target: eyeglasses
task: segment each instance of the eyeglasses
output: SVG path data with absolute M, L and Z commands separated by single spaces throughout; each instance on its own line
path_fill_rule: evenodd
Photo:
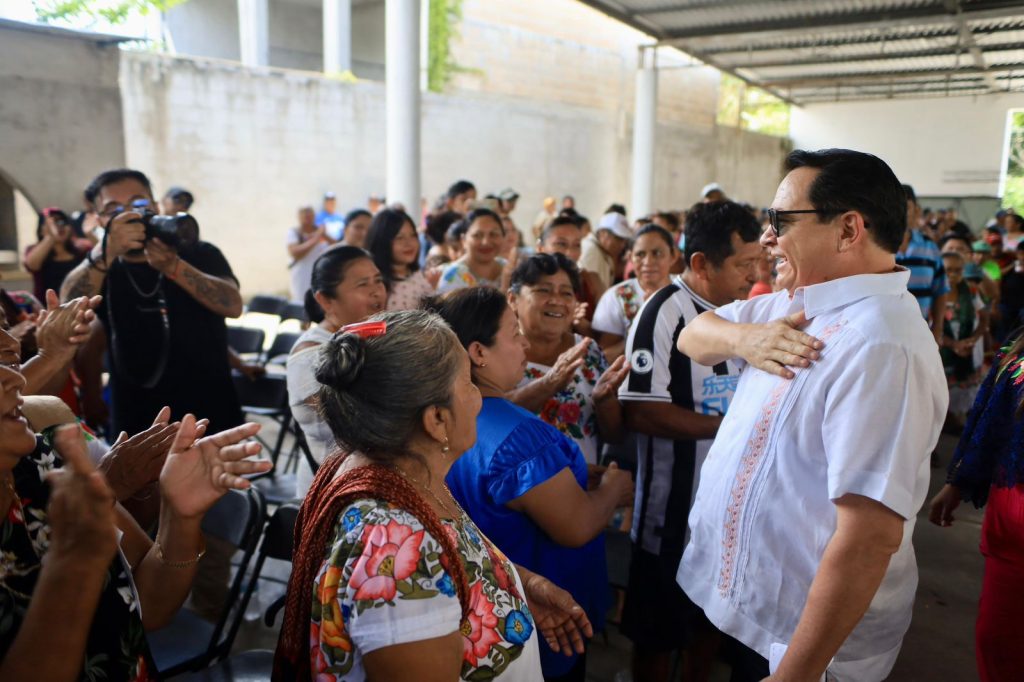
M 822 214 L 823 212 L 816 209 L 794 210 L 778 210 L 770 207 L 767 211 L 768 221 L 776 238 L 780 237 L 783 229 L 779 221 L 779 216 L 798 214 Z

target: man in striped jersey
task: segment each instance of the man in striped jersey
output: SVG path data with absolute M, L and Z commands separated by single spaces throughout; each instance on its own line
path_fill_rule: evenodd
M 738 382 L 738 369 L 729 361 L 709 368 L 695 363 L 676 349 L 676 340 L 683 327 L 701 313 L 746 297 L 756 279 L 756 266 L 764 251 L 758 242 L 761 230 L 756 219 L 738 204 L 729 201 L 694 205 L 686 222 L 685 272 L 648 299 L 630 330 L 626 351 L 632 370 L 619 391 L 628 427 L 637 434 L 638 473 L 632 532 L 634 548 L 622 628 L 634 643 L 634 680 L 668 681 L 672 651 L 688 648 L 691 655 L 684 659 L 695 675 L 710 656 L 697 656 L 694 641 L 705 641 L 716 632 L 676 583 L 675 576 L 687 538 L 687 517 L 697 486 L 698 473 Z
M 906 196 L 907 210 L 907 229 L 900 249 L 896 256 L 896 263 L 910 270 L 909 291 L 917 298 L 923 316 L 929 323 L 937 344 L 941 345 L 943 334 L 943 321 L 945 313 L 947 296 L 949 291 L 939 247 L 919 229 L 921 212 L 914 189 L 905 183 L 902 187 Z

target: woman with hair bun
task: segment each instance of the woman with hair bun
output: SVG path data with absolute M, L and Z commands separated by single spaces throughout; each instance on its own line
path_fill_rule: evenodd
M 321 387 L 315 376 L 319 347 L 330 339 L 332 334 L 345 325 L 357 322 L 383 310 L 386 302 L 386 290 L 383 278 L 369 253 L 360 248 L 339 244 L 323 254 L 314 262 L 310 289 L 306 292 L 304 304 L 308 318 L 314 323 L 298 339 L 287 360 L 287 384 L 289 404 L 293 415 L 305 434 L 312 456 L 320 463 L 336 444 L 328 425 L 317 415 L 316 394 Z M 304 497 L 313 478 L 313 471 L 305 460 L 299 462 L 296 478 L 296 497 Z
M 445 321 L 421 310 L 374 315 L 367 322 L 343 327 L 320 349 L 316 374 L 320 412 L 334 434 L 341 451 L 326 460 L 316 476 L 296 521 L 296 547 L 274 673 L 275 680 L 370 680 L 433 682 L 492 679 L 508 682 L 539 680 L 537 629 L 555 646 L 581 642 L 578 628 L 589 625 L 569 595 L 538 575 L 517 570 L 462 510 L 444 484 L 449 467 L 474 443 L 481 397 L 472 380 L 469 359 Z

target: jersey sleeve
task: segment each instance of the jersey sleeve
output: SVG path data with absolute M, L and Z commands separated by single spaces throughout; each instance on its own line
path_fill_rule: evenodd
M 671 381 L 670 360 L 675 338 L 683 322 L 682 311 L 674 301 L 675 287 L 666 287 L 650 298 L 640 310 L 629 332 L 625 353 L 631 368 L 628 376 L 619 389 L 619 400 L 671 402 L 669 387 Z
M 338 531 L 312 587 L 314 604 L 311 627 L 312 661 L 314 674 L 350 666 L 356 650 L 362 655 L 389 646 L 439 637 L 459 631 L 461 609 L 451 577 L 442 564 L 442 546 L 413 515 L 379 500 L 360 500 L 344 509 L 338 520 Z

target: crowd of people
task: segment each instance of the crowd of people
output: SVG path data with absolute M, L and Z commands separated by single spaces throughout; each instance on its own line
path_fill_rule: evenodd
M 294 558 L 272 678 L 283 680 L 585 680 L 588 638 L 615 620 L 633 644 L 633 680 L 707 680 L 717 660 L 731 666 L 731 680 L 885 680 L 910 623 L 917 583 L 912 534 L 927 492 L 940 431 L 962 435 L 943 489 L 929 505 L 930 520 L 948 526 L 961 499 L 987 506 L 981 545 L 986 561 L 976 640 L 979 674 L 986 681 L 1012 679 L 1023 663 L 1015 618 L 1022 610 L 1024 399 L 1024 217 L 1003 210 L 977 234 L 951 210 L 922 209 L 913 190 L 875 155 L 835 149 L 792 152 L 770 209 L 732 201 L 718 183 L 707 184 L 690 208 L 633 218 L 614 202 L 592 223 L 570 197 L 545 199 L 534 222 L 520 230 L 512 218 L 520 196 L 511 188 L 481 197 L 466 179 L 414 214 L 377 196 L 342 215 L 331 192 L 318 210 L 304 205 L 286 238 L 291 299 L 306 310 L 306 326 L 287 358 L 288 405 L 313 457 L 299 463 Z M 225 321 L 244 312 L 239 284 L 221 250 L 200 238 L 189 191 L 174 187 L 157 202 L 148 178 L 134 169 L 103 171 L 84 191 L 88 210 L 77 216 L 46 208 L 22 263 L 34 278 L 34 292 L 1 292 L 3 436 L 0 440 L 0 679 L 158 679 L 145 634 L 164 625 L 185 602 L 208 547 L 200 529 L 203 516 L 221 496 L 270 468 L 253 439 L 260 426 L 244 422 L 231 373 L 246 366 L 228 346 Z M 617 605 L 609 585 L 605 535 L 617 526 L 630 531 L 629 582 Z

